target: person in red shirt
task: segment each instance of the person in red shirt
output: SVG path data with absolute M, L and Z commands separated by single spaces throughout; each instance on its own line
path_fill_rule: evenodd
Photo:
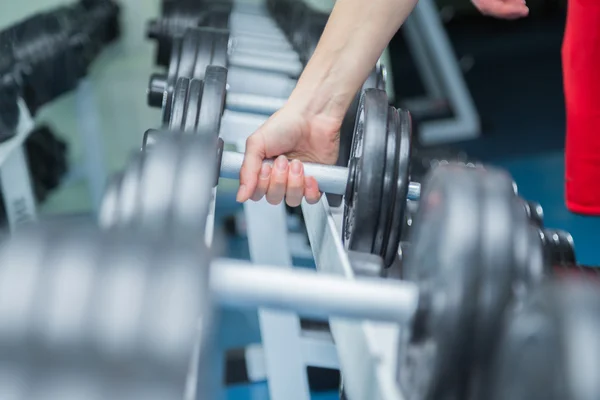
M 600 212 L 600 43 L 600 2 L 593 0 L 568 0 L 567 21 L 563 42 L 562 54 L 563 70 L 563 81 L 565 96 L 567 129 L 565 153 L 566 203 L 568 209 L 575 213 L 599 216 Z
M 250 200 L 257 201 L 265 197 L 270 204 L 278 204 L 285 200 L 290 207 L 298 206 L 304 197 L 310 203 L 316 203 L 321 196 L 315 179 L 304 175 L 302 161 L 332 164 L 337 160 L 339 144 L 339 131 L 344 116 L 352 100 L 388 43 L 416 5 L 417 0 L 337 0 L 320 41 L 285 106 L 276 113 L 260 128 L 247 139 L 244 161 L 240 174 L 240 186 L 237 196 L 239 202 Z M 596 157 L 600 143 L 600 138 L 593 144 L 593 125 L 600 126 L 600 109 L 594 106 L 594 99 L 600 98 L 600 67 L 596 74 L 594 60 L 600 61 L 600 12 L 590 12 L 590 8 L 600 11 L 600 4 L 592 4 L 595 0 L 570 0 L 569 13 L 564 48 L 565 89 L 567 101 L 568 135 L 566 150 L 567 204 L 571 210 L 579 212 L 600 212 L 600 188 L 594 196 L 593 177 L 600 177 L 600 156 Z M 523 0 L 473 0 L 474 4 L 483 14 L 506 19 L 515 19 L 527 16 L 530 11 Z M 272 167 L 262 163 L 263 159 L 277 157 Z M 587 31 L 594 29 L 598 32 L 593 36 Z

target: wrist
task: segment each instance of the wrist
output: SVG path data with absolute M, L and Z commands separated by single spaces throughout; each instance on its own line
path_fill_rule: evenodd
M 339 65 L 337 65 L 335 55 L 330 53 L 323 56 L 315 53 L 311 60 L 306 67 L 288 101 L 288 105 L 295 110 L 308 118 L 323 117 L 329 119 L 342 121 L 347 110 L 354 97 L 354 91 L 348 88 L 353 85 L 343 81 L 344 74 L 339 69 Z

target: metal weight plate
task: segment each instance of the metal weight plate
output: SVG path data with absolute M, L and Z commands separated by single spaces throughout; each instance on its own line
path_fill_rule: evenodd
M 368 89 L 363 95 L 359 109 L 357 121 L 353 138 L 351 156 L 349 164 L 349 176 L 345 199 L 345 204 L 343 222 L 343 237 L 346 248 L 356 251 L 372 253 L 378 222 L 377 217 L 382 198 L 381 185 L 384 174 L 384 164 L 380 161 L 385 158 L 386 137 L 388 125 L 388 114 L 389 108 L 385 91 L 374 89 Z
M 196 229 L 196 227 L 203 232 L 206 225 L 212 198 L 212 189 L 215 185 L 215 176 L 218 180 L 219 169 L 216 161 L 219 156 L 219 144 L 217 136 L 203 136 L 177 135 L 170 139 L 176 141 L 179 159 L 177 171 L 177 177 L 174 187 L 172 203 L 172 223 L 177 229 L 186 228 Z
M 417 315 L 411 328 L 402 336 L 399 348 L 399 382 L 407 400 L 423 400 L 464 398 L 464 381 L 467 376 L 477 299 L 478 271 L 480 267 L 479 242 L 482 221 L 480 217 L 485 200 L 481 195 L 478 179 L 470 172 L 458 166 L 450 165 L 443 168 L 436 168 L 429 176 L 421 197 L 419 209 L 414 219 L 414 228 L 411 233 L 411 249 L 406 258 L 403 265 L 405 279 L 417 283 L 420 287 L 422 309 Z
M 119 224 L 117 219 L 119 192 L 123 175 L 123 173 L 119 172 L 111 177 L 103 195 L 98 216 L 98 224 L 103 229 L 108 229 Z
M 203 81 L 196 79 L 189 80 L 189 90 L 187 100 L 187 105 L 185 108 L 185 114 L 184 118 L 183 131 L 188 132 L 195 132 L 197 126 L 200 113 L 200 108 L 202 104 L 204 86 Z
M 347 167 L 350 156 L 355 125 L 358 113 L 358 108 L 362 94 L 366 89 L 373 88 L 385 90 L 385 80 L 384 69 L 378 63 L 369 76 L 362 87 L 356 95 L 344 117 L 340 130 L 340 139 L 338 160 L 335 165 Z M 342 196 L 328 194 L 327 197 L 331 206 L 338 207 L 342 202 Z
M 193 78 L 194 67 L 197 59 L 197 54 L 199 50 L 201 41 L 198 32 L 192 28 L 187 30 L 183 37 L 180 49 L 180 59 L 177 72 L 177 78 L 182 77 Z
M 184 122 L 187 109 L 188 93 L 190 86 L 190 79 L 188 78 L 182 77 L 177 79 L 177 82 L 174 89 L 171 101 L 171 113 L 168 126 L 170 130 L 178 131 L 184 129 Z
M 163 103 L 162 107 L 163 111 L 162 119 L 164 124 L 168 125 L 171 116 L 172 102 L 172 93 L 176 84 L 181 52 L 181 39 L 173 39 L 173 42 L 166 80 L 165 91 L 163 97 Z
M 141 172 L 144 168 L 146 156 L 143 153 L 134 155 L 131 159 L 126 170 L 122 172 L 123 176 L 120 183 L 117 212 L 117 221 L 118 227 L 124 227 L 133 226 L 138 223 L 139 216 L 139 212 L 141 205 L 140 190 L 141 178 Z
M 555 288 L 550 285 L 544 285 L 528 298 L 524 305 L 515 305 L 508 315 L 507 324 L 499 334 L 499 350 L 492 366 L 494 379 L 488 388 L 487 398 L 497 400 L 504 399 L 519 400 L 542 399 L 554 400 L 571 398 L 565 395 L 565 382 L 560 379 L 564 374 L 563 369 L 565 365 L 562 356 L 563 350 L 560 345 L 562 341 L 558 318 L 558 306 Z
M 41 393 L 62 399 L 66 393 L 77 393 L 76 398 L 98 398 L 99 393 L 110 398 L 144 398 L 129 391 L 144 380 L 146 388 L 148 375 L 153 377 L 153 391 L 175 395 L 184 386 L 192 348 L 198 335 L 197 315 L 206 316 L 210 325 L 212 306 L 208 289 L 209 258 L 205 247 L 180 239 L 149 240 L 126 232 L 101 234 L 93 226 L 65 225 L 64 220 L 60 225 L 27 227 L 1 246 L 0 251 L 0 299 L 0 353 L 12 356 L 3 358 L 3 371 L 14 372 L 14 366 L 27 365 L 28 384 L 25 398 L 39 398 Z M 114 366 L 128 371 L 125 386 L 122 374 L 114 374 Z M 63 374 L 62 379 L 49 381 L 59 371 Z M 114 391 L 105 391 L 105 387 L 119 387 Z
M 201 103 L 196 129 L 198 135 L 203 136 L 218 137 L 220 130 L 221 121 L 225 106 L 227 78 L 227 69 L 219 66 L 209 66 L 206 70 Z
M 213 64 L 213 56 L 214 38 L 210 29 L 204 28 L 194 28 L 187 31 L 186 35 L 193 35 L 197 37 L 198 44 L 193 73 L 189 78 L 204 80 L 204 75 L 207 67 Z
M 393 191 L 393 209 L 392 213 L 388 215 L 388 231 L 381 254 L 384 260 L 386 266 L 390 266 L 397 257 L 401 241 L 403 237 L 407 221 L 406 210 L 408 206 L 407 199 L 410 176 L 410 166 L 412 146 L 412 121 L 409 111 L 398 109 L 396 113 L 398 120 L 396 133 L 397 137 L 396 141 L 397 146 L 395 163 L 394 167 L 397 174 Z M 392 201 L 392 195 L 388 198 Z
M 228 55 L 230 38 L 229 31 L 221 29 L 213 29 L 213 46 L 212 65 L 224 67 L 227 67 Z
M 384 171 L 383 178 L 381 182 L 381 190 L 382 196 L 377 219 L 378 223 L 376 232 L 373 243 L 372 254 L 383 254 L 384 245 L 386 244 L 389 237 L 392 223 L 390 217 L 392 214 L 395 201 L 396 191 L 396 183 L 398 180 L 397 162 L 399 154 L 399 119 L 397 111 L 391 107 L 388 108 L 388 122 L 386 138 L 386 152 L 384 157 L 381 161 L 384 165 Z M 400 223 L 394 226 L 395 229 L 399 229 Z
M 554 229 L 544 229 L 539 231 L 546 255 L 547 264 L 552 267 L 569 266 L 573 266 L 577 264 L 576 258 L 574 241 L 571 235 L 565 231 Z
M 139 194 L 138 221 L 137 226 L 153 235 L 159 235 L 171 226 L 171 217 L 173 206 L 173 198 L 177 181 L 180 156 L 176 142 L 169 140 L 164 140 L 153 147 L 151 152 L 146 153 L 146 162 L 141 172 Z
M 580 278 L 548 282 L 537 290 L 523 306 L 516 307 L 512 310 L 507 327 L 501 333 L 501 349 L 494 364 L 495 379 L 490 388 L 489 399 L 494 400 L 506 399 L 517 400 L 542 399 L 555 400 L 583 400 L 600 398 L 600 382 L 597 378 L 597 372 L 600 368 L 600 288 L 599 283 Z
M 471 169 L 471 174 L 477 178 L 482 204 L 479 210 L 481 221 L 478 231 L 479 239 L 479 282 L 477 286 L 477 294 L 472 300 L 476 307 L 473 330 L 471 357 L 469 365 L 469 398 L 482 398 L 482 392 L 489 386 L 491 378 L 490 365 L 497 346 L 497 333 L 502 327 L 504 321 L 502 317 L 509 305 L 515 298 L 514 289 L 521 290 L 524 294 L 530 290 L 532 277 L 517 272 L 530 270 L 531 256 L 536 254 L 529 247 L 539 250 L 536 255 L 540 255 L 541 243 L 527 241 L 531 238 L 531 226 L 525 211 L 514 194 L 511 177 L 503 171 L 494 168 L 478 169 Z
M 337 166 L 347 167 L 352 143 L 352 137 L 357 118 L 359 105 L 362 94 L 366 89 L 374 88 L 376 89 L 385 90 L 385 79 L 383 67 L 378 63 L 369 76 L 360 90 L 355 97 L 352 103 L 344 117 L 340 131 L 340 149 Z

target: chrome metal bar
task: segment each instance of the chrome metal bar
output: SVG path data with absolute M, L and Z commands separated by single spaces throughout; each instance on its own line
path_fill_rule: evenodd
M 226 103 L 228 109 L 237 110 L 261 114 L 271 115 L 284 106 L 287 101 L 287 98 L 274 97 L 270 97 L 262 95 L 257 95 L 246 93 L 233 93 L 231 92 L 227 94 Z
M 300 269 L 287 269 L 243 263 L 237 260 L 214 260 L 211 269 L 211 288 L 222 305 L 238 308 L 256 308 L 260 307 L 292 311 L 304 316 L 322 318 L 326 319 L 332 316 L 356 319 L 389 321 L 404 323 L 411 320 L 416 312 L 418 300 L 418 287 L 410 282 L 379 279 L 363 279 L 356 281 Z
M 343 195 L 345 195 L 348 178 L 348 168 L 335 166 L 311 163 L 303 163 L 305 175 L 314 177 L 317 181 L 319 188 L 322 192 Z M 224 178 L 233 179 L 238 179 L 240 170 L 244 157 L 244 153 L 225 151 L 222 156 L 220 176 Z M 417 182 L 409 182 L 408 200 L 418 200 L 420 197 L 421 185 Z M 273 164 L 273 160 L 266 160 L 265 163 Z
M 330 318 L 329 323 L 337 348 L 341 371 L 344 378 L 344 389 L 349 400 L 404 400 L 396 380 L 397 362 L 397 349 L 399 340 L 400 328 L 398 324 L 368 321 L 356 322 L 338 318 Z M 349 280 L 357 280 L 340 237 L 340 220 L 336 219 L 324 196 L 321 201 L 315 205 L 309 205 L 304 201 L 302 207 L 308 234 L 318 272 L 340 275 Z

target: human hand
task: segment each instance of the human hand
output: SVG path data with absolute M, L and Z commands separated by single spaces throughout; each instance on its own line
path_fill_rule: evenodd
M 250 200 L 257 201 L 265 197 L 270 204 L 280 204 L 285 197 L 287 205 L 294 207 L 299 206 L 304 196 L 311 205 L 318 202 L 321 195 L 314 177 L 305 177 L 302 161 L 326 164 L 334 164 L 338 158 L 339 144 L 339 132 L 341 121 L 331 117 L 306 113 L 287 104 L 269 119 L 266 123 L 247 139 L 245 157 L 240 173 L 240 186 L 237 196 L 237 202 L 243 202 Z M 278 157 L 272 166 L 262 163 L 266 158 Z
M 472 2 L 475 6 L 482 14 L 503 19 L 516 19 L 525 17 L 529 14 L 529 10 L 524 0 L 472 0 Z

